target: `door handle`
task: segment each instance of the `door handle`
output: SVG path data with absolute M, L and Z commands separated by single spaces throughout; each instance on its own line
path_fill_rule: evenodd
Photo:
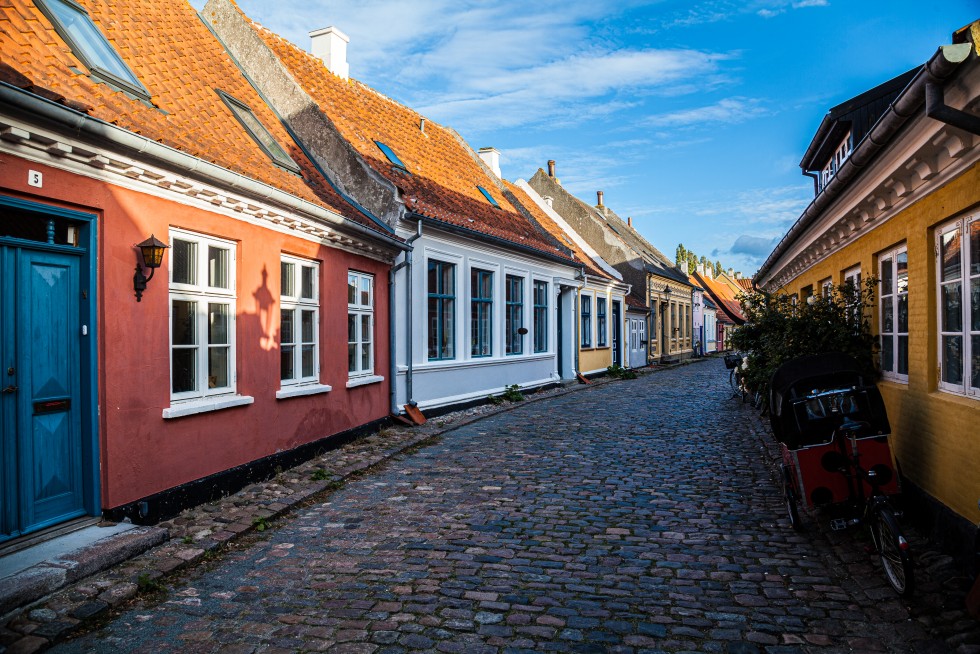
M 2 393 L 6 394 L 7 393 L 12 393 L 20 389 L 16 386 L 14 385 L 10 385 L 2 389 Z

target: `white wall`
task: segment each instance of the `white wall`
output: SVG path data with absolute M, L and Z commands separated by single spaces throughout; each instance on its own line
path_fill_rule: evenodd
M 396 335 L 395 356 L 397 371 L 395 383 L 397 406 L 407 404 L 407 336 L 412 340 L 412 399 L 423 409 L 462 402 L 501 392 L 506 386 L 517 384 L 524 388 L 558 381 L 557 309 L 564 311 L 565 375 L 573 377 L 574 333 L 571 300 L 559 301 L 558 293 L 564 285 L 573 283 L 577 268 L 534 258 L 431 229 L 425 225 L 422 237 L 415 241 L 411 274 L 413 315 L 410 333 L 407 324 L 406 284 L 408 271 L 405 267 L 396 274 L 396 305 L 392 325 Z M 455 284 L 454 359 L 429 361 L 428 356 L 428 306 L 427 273 L 429 259 L 454 264 Z M 491 356 L 475 357 L 471 355 L 471 304 L 470 271 L 475 268 L 493 272 L 492 351 Z M 523 325 L 529 330 L 523 337 L 523 354 L 505 355 L 505 275 L 515 275 L 524 279 Z M 548 283 L 548 349 L 540 353 L 533 352 L 533 281 L 542 281 Z

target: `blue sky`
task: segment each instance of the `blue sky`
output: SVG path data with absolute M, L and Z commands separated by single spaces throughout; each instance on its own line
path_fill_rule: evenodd
M 827 109 L 926 61 L 939 45 L 949 43 L 952 31 L 980 17 L 978 0 L 913 1 L 817 0 L 712 0 L 694 1 L 568 0 L 542 3 L 458 0 L 237 0 L 247 15 L 308 50 L 308 31 L 334 24 L 352 38 L 347 51 L 351 76 L 461 133 L 475 148 L 493 146 L 500 150 L 502 174 L 509 179 L 529 178 L 550 159 L 557 160 L 557 174 L 566 188 L 591 204 L 602 189 L 606 204 L 634 226 L 670 258 L 678 244 L 751 275 L 812 198 L 812 180 L 801 175 L 798 162 Z M 199 9 L 205 0 L 191 0 Z

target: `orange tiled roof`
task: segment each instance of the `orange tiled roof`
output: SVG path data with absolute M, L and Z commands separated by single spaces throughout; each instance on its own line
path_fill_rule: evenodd
M 45 16 L 28 0 L 5 0 L 0 7 L 0 80 L 264 183 L 368 225 L 374 224 L 339 197 L 294 143 L 274 113 L 263 102 L 189 4 L 181 0 L 115 0 L 110 1 L 75 0 L 87 10 L 91 18 L 149 92 L 156 109 L 88 76 L 81 61 L 75 57 Z M 243 128 L 214 90 L 220 89 L 247 105 L 303 171 L 301 177 L 276 166 Z
M 722 311 L 730 317 L 736 324 L 743 324 L 745 321 L 745 317 L 742 312 L 740 305 L 736 298 L 736 291 L 728 284 L 710 277 L 700 275 L 695 272 L 695 278 L 699 283 L 709 294 Z
M 399 188 L 401 197 L 409 211 L 450 224 L 533 248 L 553 256 L 570 257 L 559 249 L 550 237 L 540 232 L 503 196 L 495 180 L 485 172 L 472 151 L 454 131 L 427 119 L 424 131 L 419 127 L 423 116 L 356 80 L 345 80 L 329 72 L 323 62 L 242 14 L 244 18 L 286 67 L 303 89 L 332 121 L 340 133 L 371 167 Z M 405 165 L 409 175 L 392 165 L 374 142 L 379 141 L 390 147 Z M 493 208 L 478 189 L 478 185 L 486 189 L 502 208 Z
M 753 291 L 752 281 L 750 278 L 740 277 L 735 280 L 738 285 L 742 287 L 743 290 L 748 291 Z

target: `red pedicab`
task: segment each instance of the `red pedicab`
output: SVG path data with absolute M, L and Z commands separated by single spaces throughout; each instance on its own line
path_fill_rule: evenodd
M 901 595 L 908 596 L 913 592 L 913 569 L 908 544 L 901 531 L 895 510 L 889 498 L 900 491 L 888 441 L 890 427 L 881 394 L 874 382 L 862 373 L 854 359 L 840 352 L 801 357 L 790 361 L 775 370 L 770 383 L 770 419 L 773 433 L 782 450 L 782 483 L 789 518 L 794 529 L 801 529 L 799 504 L 809 509 L 831 507 L 842 510 L 844 517 L 831 520 L 831 529 L 839 530 L 862 524 L 868 527 L 876 551 L 890 585 Z

